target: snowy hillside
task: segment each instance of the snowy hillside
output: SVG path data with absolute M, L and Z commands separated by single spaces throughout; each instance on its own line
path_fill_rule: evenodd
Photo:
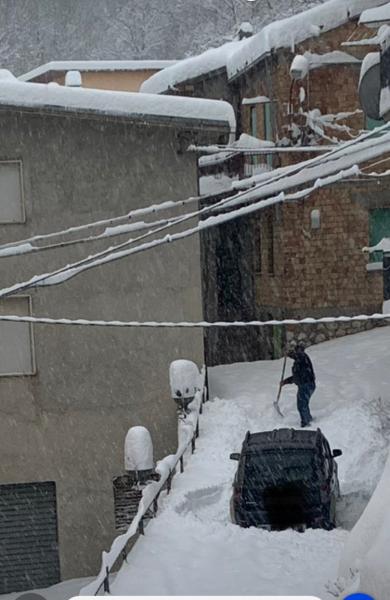
M 212 397 L 201 423 L 201 435 L 195 455 L 189 459 L 185 473 L 174 480 L 174 491 L 165 501 L 163 511 L 148 527 L 145 538 L 139 540 L 129 557 L 129 564 L 122 567 L 113 585 L 112 593 L 149 595 L 224 594 L 251 595 L 260 594 L 292 594 L 314 595 L 326 600 L 334 597 L 340 555 L 352 527 L 364 508 L 382 473 L 388 446 L 388 349 L 390 329 L 382 329 L 325 343 L 309 349 L 317 374 L 318 386 L 312 400 L 312 410 L 315 426 L 321 427 L 333 447 L 341 448 L 344 454 L 338 461 L 342 495 L 339 507 L 340 527 L 334 531 L 308 530 L 303 534 L 292 531 L 269 532 L 252 528 L 243 530 L 229 521 L 229 507 L 232 479 L 238 463 L 229 460 L 230 452 L 239 451 L 245 432 L 272 429 L 282 426 L 297 427 L 299 422 L 295 406 L 295 386 L 283 388 L 282 406 L 286 416 L 283 420 L 275 414 L 272 405 L 280 377 L 281 361 L 241 364 L 211 369 L 210 377 Z
M 39 0 L 0 0 L 0 21 L 2 25 L 0 35 L 0 66 L 18 74 L 25 72 L 39 65 L 53 60 L 102 59 L 180 58 L 197 53 L 211 46 L 216 46 L 233 37 L 242 21 L 251 20 L 257 29 L 272 20 L 303 10 L 321 2 L 317 0 L 259 0 L 252 2 L 243 0 L 132 0 Z

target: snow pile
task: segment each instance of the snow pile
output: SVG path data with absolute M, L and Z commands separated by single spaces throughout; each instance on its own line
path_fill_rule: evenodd
M 136 426 L 129 429 L 125 439 L 124 453 L 125 459 L 125 471 L 133 471 L 152 470 L 154 467 L 153 452 L 153 443 L 149 432 L 144 426 Z
M 242 22 L 239 28 L 239 31 L 244 33 L 252 35 L 254 31 L 253 25 L 250 22 L 246 21 L 244 22 Z
M 109 72 L 120 71 L 158 70 L 171 66 L 177 62 L 173 60 L 106 60 L 92 61 L 53 61 L 42 65 L 20 76 L 19 80 L 24 81 L 28 81 L 46 73 L 54 71 L 59 72 L 65 72 L 69 70 L 77 70 L 85 72 L 111 71 Z
M 383 22 L 390 21 L 390 2 L 382 6 L 375 8 L 368 9 L 363 12 L 360 17 L 359 23 L 368 26 L 376 27 L 383 23 Z
M 263 96 L 255 96 L 257 97 L 247 98 L 243 98 L 242 103 L 242 105 L 249 105 L 260 104 L 269 103 L 270 101 L 269 97 Z
M 9 70 L 5 69 L 0 69 L 0 80 L 1 82 L 5 81 L 12 82 L 17 82 L 17 79 Z
M 7 76 L 4 72 L 0 80 L 0 105 L 20 107 L 24 106 L 38 108 L 61 108 L 67 111 L 88 111 L 97 112 L 109 115 L 130 117 L 135 116 L 158 116 L 162 118 L 190 119 L 228 123 L 232 132 L 235 128 L 235 117 L 233 109 L 227 102 L 183 97 L 163 97 L 150 94 L 144 94 L 58 86 L 52 86 L 36 83 L 23 83 L 13 78 L 11 74 Z
M 275 147 L 275 143 L 271 141 L 263 140 L 253 136 L 243 133 L 240 136 L 240 138 L 232 143 L 230 146 L 239 149 L 248 149 L 253 150 L 263 148 L 268 148 Z
M 196 393 L 199 388 L 200 376 L 197 365 L 193 362 L 188 360 L 180 359 L 172 362 L 170 366 L 169 374 L 171 393 L 171 398 L 181 398 L 179 397 L 187 398 L 195 396 Z
M 232 189 L 232 182 L 238 180 L 238 176 L 232 177 L 232 178 L 227 175 L 221 172 L 220 174 L 204 176 L 200 177 L 199 182 L 199 190 L 201 195 L 216 195 L 227 191 Z
M 377 600 L 388 600 L 390 587 L 389 557 L 390 553 L 390 514 L 389 510 L 390 496 L 390 455 L 389 457 L 383 475 L 371 499 L 362 516 L 352 531 L 345 545 L 340 566 L 340 573 L 341 581 L 347 582 L 347 591 L 360 591 L 371 595 Z
M 143 83 L 139 92 L 159 94 L 167 91 L 173 88 L 179 83 L 193 79 L 200 76 L 226 67 L 227 62 L 230 56 L 239 48 L 247 43 L 247 40 L 229 42 L 217 48 L 212 48 L 197 56 L 191 57 L 178 62 L 174 65 L 155 74 Z
M 66 73 L 65 80 L 65 86 L 72 87 L 80 87 L 82 84 L 82 79 L 80 71 L 76 70 L 71 70 Z
M 386 252 L 390 252 L 390 238 L 382 238 L 376 245 L 368 247 L 363 248 L 364 253 L 365 252 L 374 253 L 379 251 Z
M 227 62 L 228 77 L 232 78 L 272 51 L 281 48 L 290 48 L 293 53 L 296 44 L 342 25 L 360 14 L 364 9 L 384 4 L 386 0 L 328 0 L 328 1 L 304 12 L 282 20 L 271 23 L 254 36 L 248 39 L 242 47 L 237 49 Z
M 304 79 L 307 75 L 309 71 L 309 62 L 307 58 L 303 55 L 297 54 L 299 55 L 295 55 L 290 67 L 290 74 L 293 79 Z
M 282 360 L 217 367 L 209 370 L 211 402 L 205 404 L 196 451 L 190 459 L 183 475 L 175 477 L 171 494 L 162 501 L 162 513 L 148 525 L 147 534 L 139 539 L 118 574 L 111 590 L 112 594 L 151 595 L 273 595 L 313 595 L 325 600 L 335 600 L 329 582 L 336 581 L 340 556 L 349 532 L 341 528 L 331 531 L 307 530 L 303 535 L 294 531 L 270 532 L 255 528 L 243 529 L 231 523 L 229 509 L 233 478 L 238 463 L 229 460 L 229 453 L 240 450 L 246 431 L 260 431 L 283 427 L 298 427 L 299 421 L 296 405 L 296 389 L 293 385 L 283 388 L 281 403 L 286 416 L 281 421 L 273 408 L 282 369 Z M 372 399 L 388 395 L 388 349 L 390 330 L 383 328 L 328 342 L 308 349 L 316 371 L 317 385 L 311 404 L 315 427 L 320 427 L 333 448 L 342 448 L 343 454 L 338 460 L 342 499 L 338 512 L 341 524 L 355 522 L 382 475 L 387 453 L 387 442 L 381 433 L 379 417 L 372 412 Z M 292 366 L 288 361 L 287 374 Z

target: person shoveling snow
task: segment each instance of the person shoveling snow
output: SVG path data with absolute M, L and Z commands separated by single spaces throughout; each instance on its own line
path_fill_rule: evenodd
M 289 384 L 294 384 L 298 386 L 297 397 L 297 408 L 301 418 L 301 427 L 306 427 L 311 423 L 312 419 L 309 406 L 310 399 L 314 392 L 316 387 L 315 382 L 315 376 L 312 363 L 302 344 L 297 344 L 289 348 L 287 355 L 288 357 L 294 360 L 292 371 L 292 375 L 281 382 L 281 386 Z

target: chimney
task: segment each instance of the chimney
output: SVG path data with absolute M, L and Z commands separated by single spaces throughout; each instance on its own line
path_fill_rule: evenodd
M 246 21 L 241 23 L 238 33 L 238 39 L 241 40 L 245 38 L 248 38 L 252 36 L 254 32 L 253 27 L 251 23 Z

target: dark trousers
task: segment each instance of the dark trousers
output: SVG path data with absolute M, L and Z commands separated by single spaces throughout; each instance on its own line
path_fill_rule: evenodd
M 312 419 L 309 406 L 309 402 L 311 397 L 315 390 L 315 383 L 308 383 L 306 384 L 302 384 L 298 386 L 297 399 L 297 407 L 301 417 L 302 426 L 308 425 Z

